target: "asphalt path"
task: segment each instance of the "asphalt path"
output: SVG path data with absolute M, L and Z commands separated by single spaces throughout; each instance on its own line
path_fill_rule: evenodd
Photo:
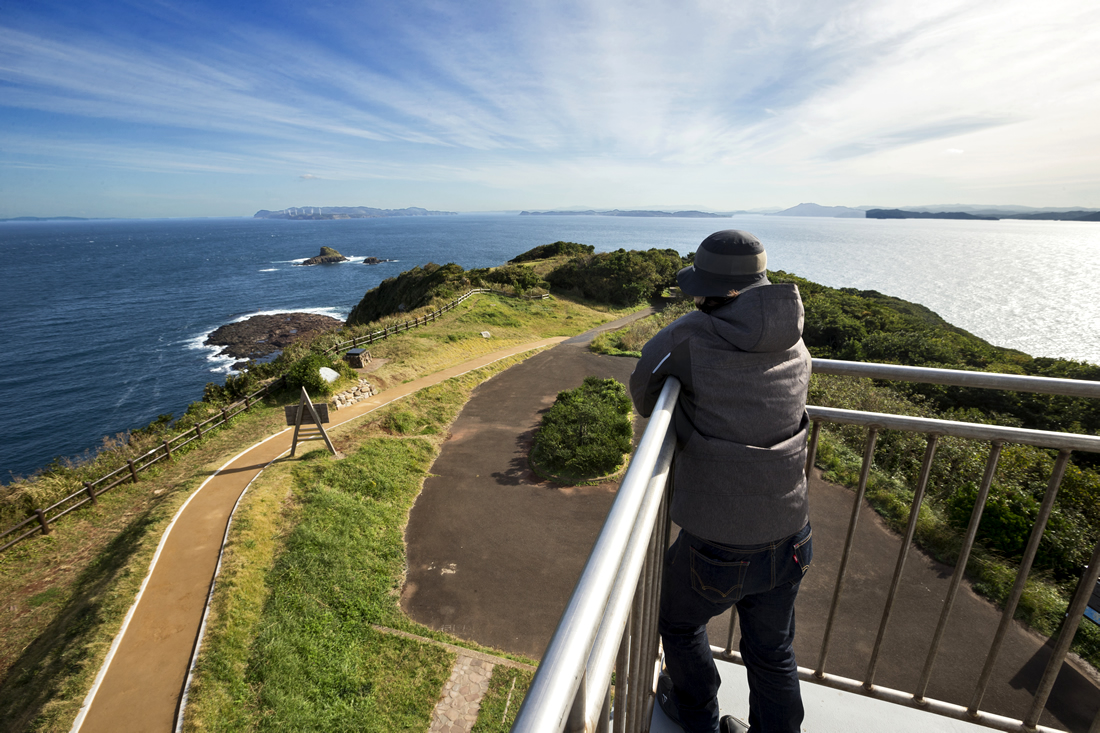
M 557 624 L 613 500 L 617 484 L 567 489 L 539 478 L 530 469 L 526 457 L 541 413 L 551 406 L 559 391 L 577 387 L 588 374 L 628 381 L 636 359 L 595 355 L 586 348 L 593 334 L 585 334 L 532 357 L 480 385 L 459 416 L 410 515 L 407 531 L 408 569 L 401 605 L 415 621 L 491 647 L 540 659 Z M 824 672 L 864 680 L 901 543 L 866 504 L 861 509 L 852 555 Z M 953 570 L 914 550 L 909 555 L 874 679 L 876 685 L 912 691 L 921 674 Z M 817 669 L 826 621 L 853 506 L 854 493 L 813 476 L 809 487 L 816 556 L 798 597 L 796 652 L 801 666 Z M 926 696 L 968 706 L 1002 613 L 962 584 Z M 980 709 L 1019 719 L 1025 716 L 1051 650 L 1050 642 L 1015 622 L 1008 631 Z M 1100 706 L 1100 684 L 1085 664 L 1065 663 L 1040 724 L 1085 733 Z M 712 645 L 726 646 L 729 615 L 714 620 L 709 627 Z

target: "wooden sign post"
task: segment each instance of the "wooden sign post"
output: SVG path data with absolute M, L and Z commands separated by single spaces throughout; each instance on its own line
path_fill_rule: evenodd
M 322 425 L 329 422 L 328 409 L 327 403 L 316 404 L 312 403 L 304 387 L 302 387 L 300 403 L 296 406 L 285 406 L 287 425 L 295 425 L 295 430 L 292 444 L 291 457 L 295 454 L 298 441 L 324 440 L 328 448 L 335 457 L 337 452 Z

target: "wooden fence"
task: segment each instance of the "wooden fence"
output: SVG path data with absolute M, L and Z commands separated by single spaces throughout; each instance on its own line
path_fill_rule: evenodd
M 133 459 L 128 459 L 126 464 L 93 481 L 85 482 L 80 489 L 44 509 L 34 509 L 26 519 L 0 533 L 0 542 L 22 529 L 24 531 L 0 546 L 1 552 L 38 533 L 45 535 L 50 533 L 51 525 L 66 515 L 90 503 L 95 505 L 99 496 L 127 481 L 137 483 L 139 474 L 163 460 L 171 460 L 174 452 L 201 438 L 206 432 L 225 424 L 233 417 L 248 410 L 269 394 L 284 387 L 285 375 L 240 400 L 222 408 L 219 413 L 172 438 L 163 440 L 161 445 Z M 370 344 L 401 332 L 433 322 L 475 294 L 493 292 L 503 295 L 509 295 L 500 291 L 478 288 L 468 292 L 427 315 L 404 321 L 360 337 L 334 345 L 324 352 L 328 356 L 365 344 Z M 534 296 L 518 296 L 544 300 L 548 295 Z

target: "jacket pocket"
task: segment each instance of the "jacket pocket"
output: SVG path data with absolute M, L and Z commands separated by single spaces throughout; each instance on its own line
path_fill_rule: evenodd
M 733 603 L 741 598 L 744 581 L 750 563 L 746 561 L 722 561 L 706 556 L 690 546 L 691 578 L 692 589 L 709 601 L 716 603 Z

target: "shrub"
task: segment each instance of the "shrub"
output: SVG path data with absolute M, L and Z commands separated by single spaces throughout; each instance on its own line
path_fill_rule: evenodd
M 510 264 L 490 271 L 485 279 L 491 283 L 512 286 L 519 295 L 533 288 L 548 288 L 549 284 L 544 280 L 532 269 L 526 266 Z
M 538 246 L 512 259 L 509 263 L 517 263 L 547 259 L 558 256 L 581 256 L 594 254 L 595 246 L 570 242 L 558 241 L 553 243 Z
M 291 367 L 287 374 L 287 386 L 295 391 L 303 386 L 311 397 L 331 395 L 333 391 L 333 383 L 326 382 L 320 375 L 320 369 L 324 367 L 335 370 L 345 376 L 348 367 L 342 362 L 338 362 L 322 354 L 313 353 L 300 360 Z
M 582 386 L 572 390 L 560 392 L 555 403 L 544 416 L 535 437 L 531 458 L 539 466 L 554 473 L 574 478 L 592 478 L 612 473 L 621 465 L 624 454 L 630 451 L 633 434 L 631 403 L 624 385 L 614 379 L 603 379 L 587 376 Z
M 630 306 L 650 298 L 660 296 L 664 289 L 675 284 L 675 275 L 682 265 L 681 256 L 673 250 L 650 249 L 644 252 L 620 250 L 571 259 L 548 273 L 546 278 L 552 286 L 581 294 L 588 299 L 620 306 Z

